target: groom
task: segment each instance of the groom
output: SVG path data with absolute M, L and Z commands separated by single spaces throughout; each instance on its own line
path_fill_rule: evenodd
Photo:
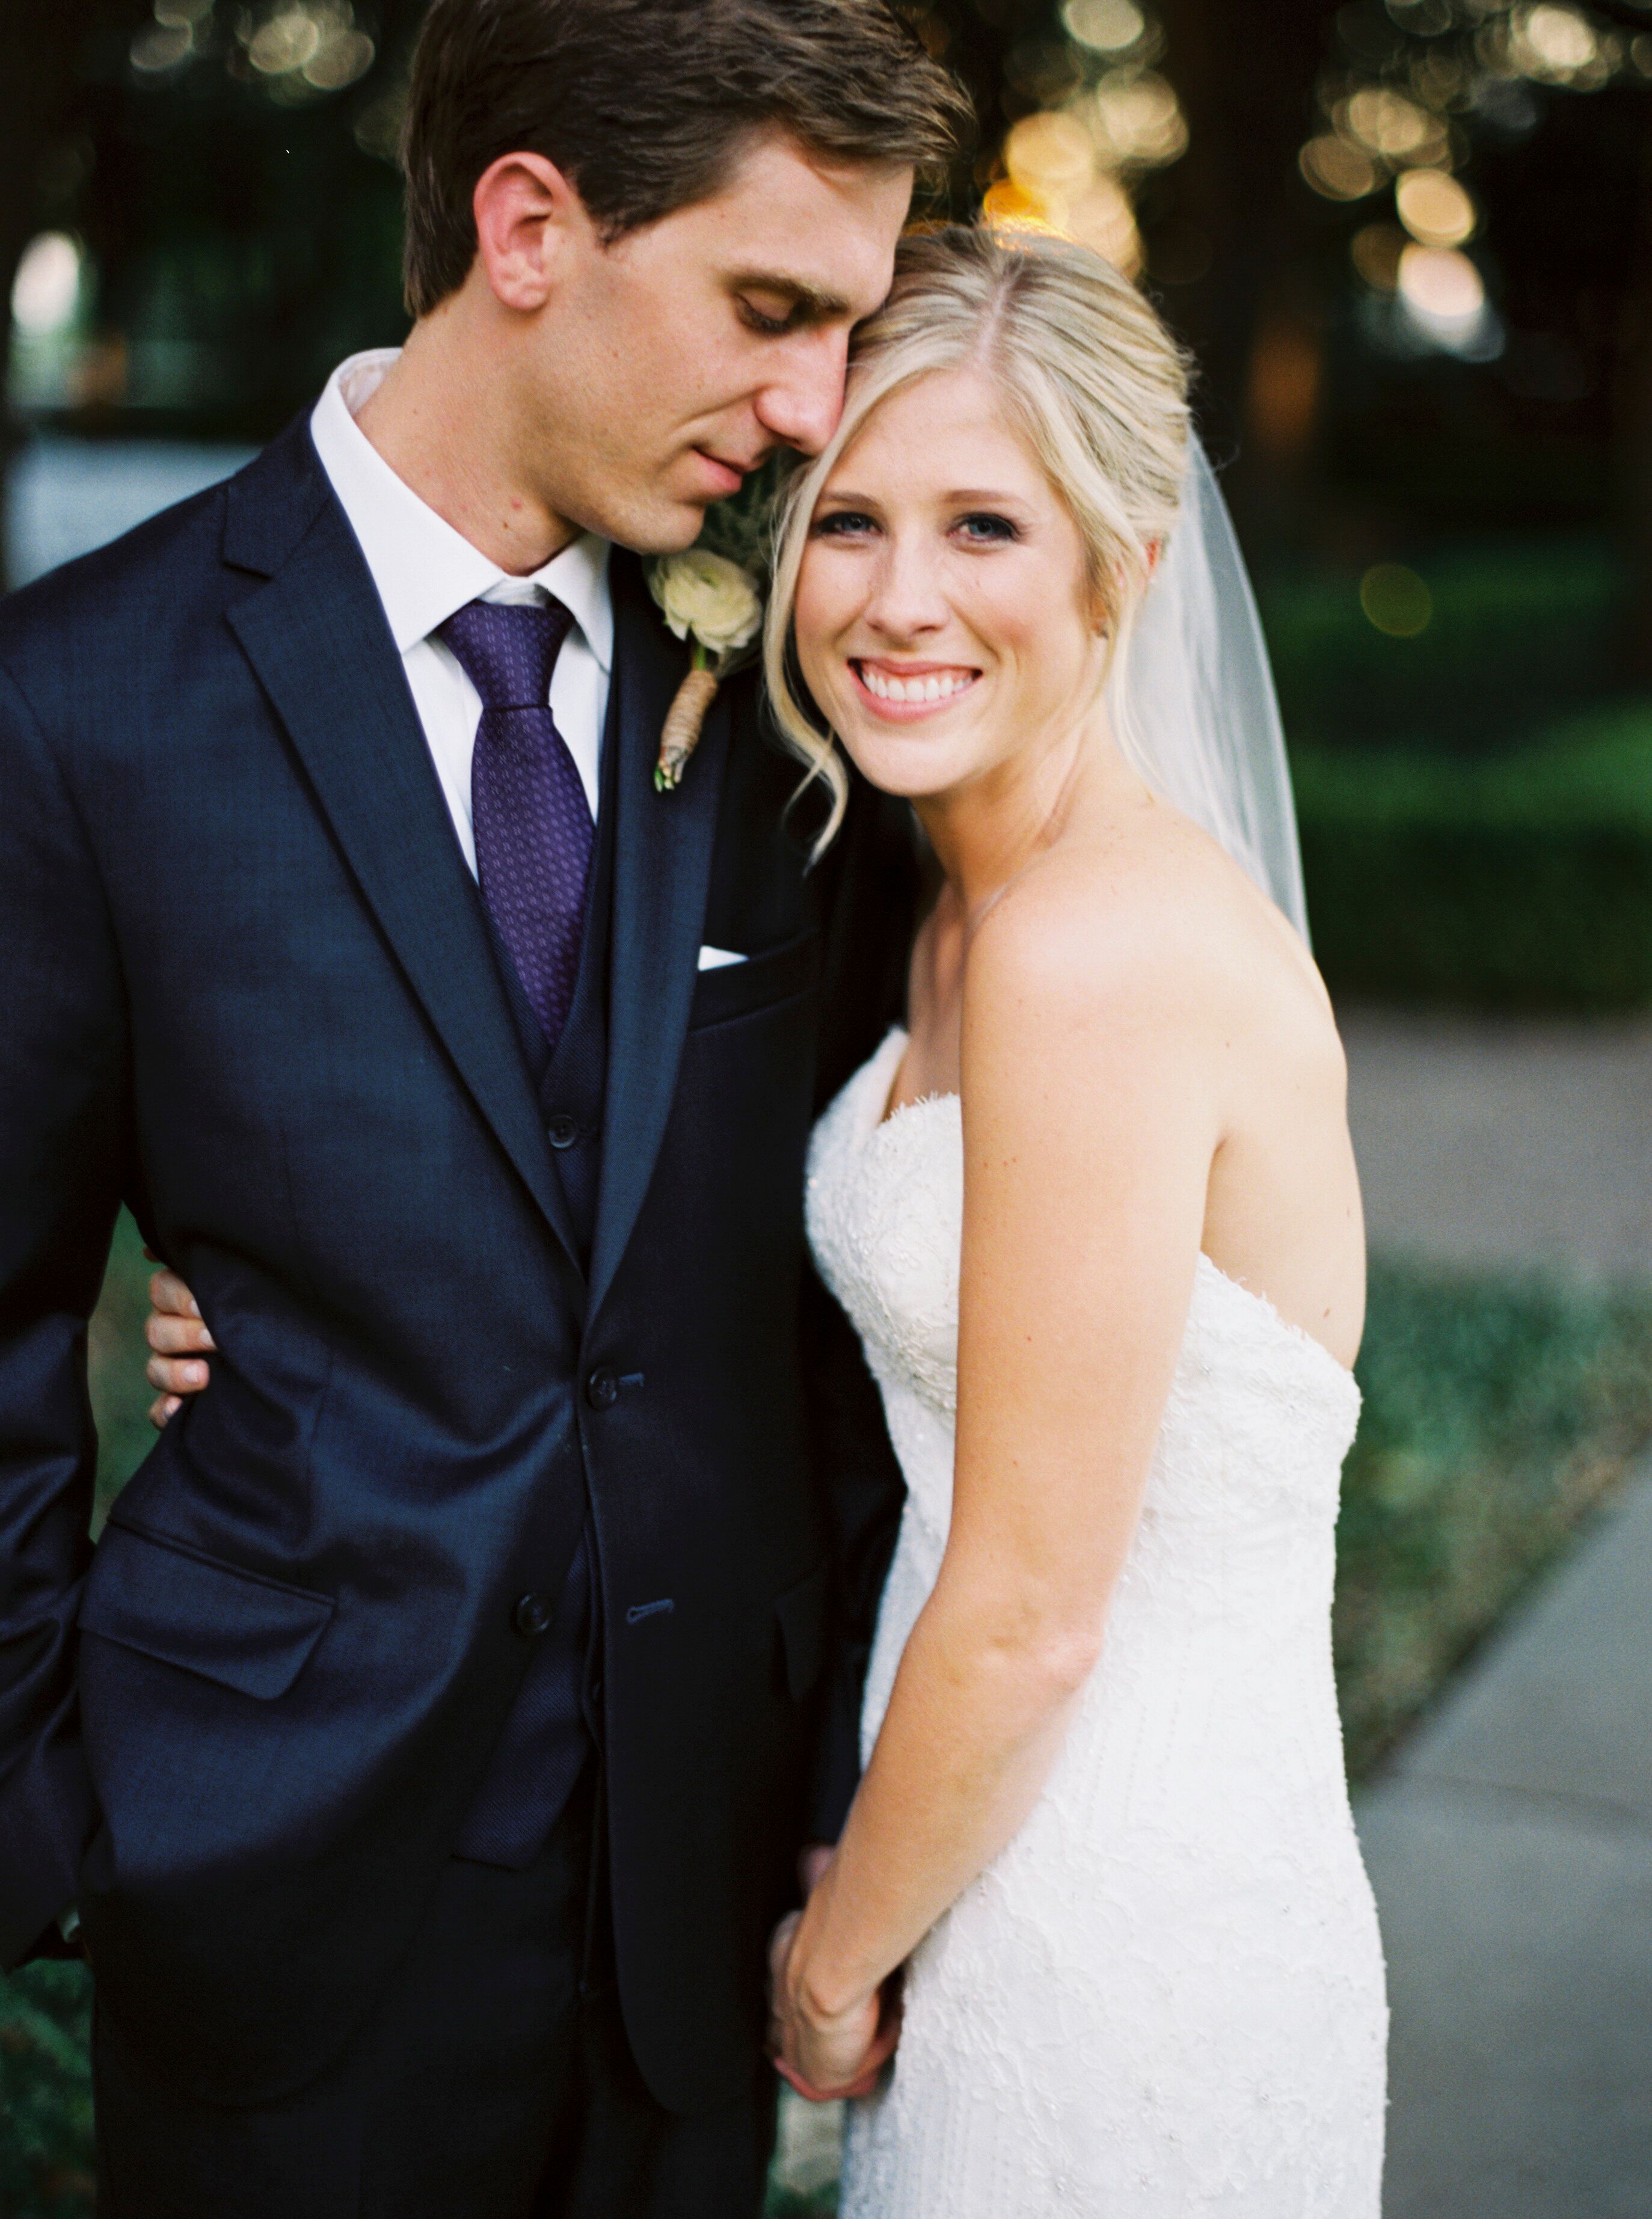
M 636 553 L 686 548 L 706 508 L 779 444 L 817 449 L 837 418 L 848 330 L 884 294 L 915 171 L 943 162 L 963 121 L 961 96 L 879 0 L 434 0 L 415 63 L 407 142 L 408 345 L 344 365 L 315 408 L 240 476 L 0 606 L 0 1939 L 9 1965 L 80 1928 L 96 1976 L 96 2086 L 104 2219 L 731 2219 L 760 2205 L 773 2083 L 761 2056 L 762 1949 L 800 1845 L 833 1836 L 853 1784 L 855 1674 L 897 1486 L 869 1379 L 804 1262 L 799 1199 L 810 1121 L 897 1010 L 910 890 L 901 828 L 866 791 L 819 870 L 749 676 L 725 687 L 679 792 L 654 790 L 660 730 L 688 659 L 655 612 Z M 85 1331 L 120 1202 L 196 1291 L 220 1352 L 212 1391 L 167 1432 L 91 1548 Z

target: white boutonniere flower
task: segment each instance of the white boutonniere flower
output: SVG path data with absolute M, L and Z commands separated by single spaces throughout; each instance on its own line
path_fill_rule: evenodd
M 648 573 L 650 590 L 676 637 L 692 640 L 692 666 L 677 693 L 665 722 L 654 776 L 657 791 L 674 790 L 699 739 L 704 721 L 718 686 L 756 635 L 762 620 L 762 599 L 756 581 L 749 572 L 725 556 L 699 546 L 652 562 Z

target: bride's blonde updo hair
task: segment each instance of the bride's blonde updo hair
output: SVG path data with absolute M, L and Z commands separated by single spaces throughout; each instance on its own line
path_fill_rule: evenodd
M 836 834 L 848 800 L 848 778 L 830 733 L 811 721 L 795 689 L 792 625 L 799 573 L 816 505 L 838 460 L 878 407 L 898 389 L 927 375 L 967 367 L 983 371 L 1076 522 L 1084 546 L 1090 581 L 1108 613 L 1109 674 L 1117 669 L 1154 563 L 1177 515 L 1189 428 L 1187 359 L 1147 301 L 1109 263 L 1085 247 L 1044 234 L 955 225 L 913 234 L 901 241 L 889 299 L 854 335 L 843 418 L 823 453 L 795 475 L 778 514 L 773 580 L 765 626 L 764 654 L 770 701 L 783 739 L 832 798 L 817 853 Z

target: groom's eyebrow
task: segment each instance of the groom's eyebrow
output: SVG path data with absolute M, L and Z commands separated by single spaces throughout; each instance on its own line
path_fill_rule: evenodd
M 733 281 L 736 290 L 777 295 L 791 301 L 792 320 L 798 323 L 814 323 L 845 319 L 852 314 L 851 304 L 835 295 L 818 289 L 792 276 L 770 271 L 751 270 L 737 275 Z

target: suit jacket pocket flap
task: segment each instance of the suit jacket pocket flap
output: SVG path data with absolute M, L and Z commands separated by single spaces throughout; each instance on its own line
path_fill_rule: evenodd
M 823 1566 L 788 1588 L 777 1600 L 775 1609 L 782 1642 L 788 1691 L 794 1700 L 801 1700 L 814 1688 L 821 1671 L 828 1586 L 828 1570 Z
M 274 1699 L 291 1687 L 332 1613 L 332 1600 L 242 1570 L 111 1520 L 97 1547 L 79 1614 L 80 1629 L 259 1699 Z

